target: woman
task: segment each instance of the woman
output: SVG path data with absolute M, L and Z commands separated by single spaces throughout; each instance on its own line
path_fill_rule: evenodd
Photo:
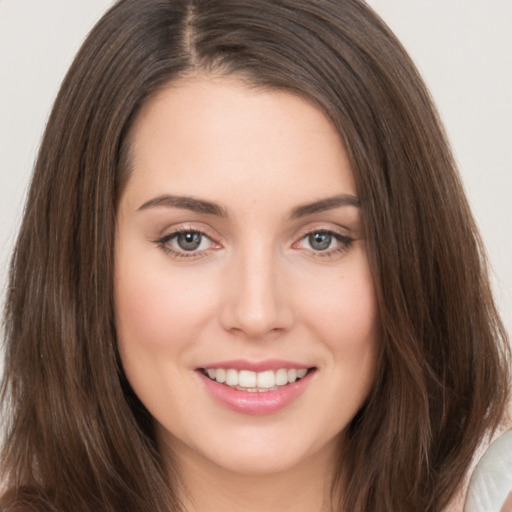
M 101 19 L 82 47 L 61 88 L 43 140 L 12 265 L 6 316 L 6 359 L 2 401 L 10 420 L 2 455 L 4 510 L 147 511 L 241 509 L 248 510 L 441 511 L 460 491 L 476 448 L 501 424 L 508 397 L 508 343 L 492 301 L 480 242 L 445 139 L 426 89 L 402 48 L 382 22 L 360 1 L 195 1 L 121 0 Z

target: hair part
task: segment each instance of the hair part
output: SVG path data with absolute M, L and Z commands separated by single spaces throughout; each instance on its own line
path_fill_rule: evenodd
M 341 506 L 354 512 L 419 510 L 439 512 L 457 489 L 483 436 L 497 427 L 508 399 L 509 353 L 507 337 L 495 309 L 489 286 L 484 252 L 441 125 L 429 95 L 409 57 L 382 21 L 362 1 L 306 0 L 224 0 L 121 0 L 104 15 L 82 46 L 60 89 L 42 142 L 11 267 L 5 319 L 5 366 L 1 398 L 7 425 L 1 460 L 5 510 L 148 511 L 180 510 L 178 469 L 163 460 L 155 438 L 152 419 L 126 382 L 117 351 L 113 309 L 114 246 L 117 202 L 130 174 L 130 129 L 148 99 L 172 83 L 195 75 L 236 76 L 252 87 L 287 90 L 313 101 L 333 123 L 347 147 L 362 204 L 381 327 L 381 356 L 375 384 L 366 404 L 348 427 L 348 442 L 340 450 L 340 468 L 333 482 L 333 496 L 342 496 Z

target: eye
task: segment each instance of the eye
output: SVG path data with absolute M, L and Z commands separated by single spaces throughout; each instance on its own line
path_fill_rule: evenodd
M 294 248 L 307 250 L 312 252 L 314 256 L 331 256 L 347 251 L 354 240 L 351 238 L 334 231 L 321 229 L 309 232 L 294 244 Z
M 175 244 L 181 249 L 185 251 L 194 251 L 200 248 L 201 244 L 205 245 L 204 244 L 204 240 L 205 236 L 201 233 L 189 231 L 190 232 L 181 232 L 177 234 L 173 237 Z
M 210 237 L 201 231 L 193 229 L 179 229 L 153 242 L 166 252 L 177 258 L 188 257 L 198 257 L 210 249 L 220 248 L 219 244 L 215 243 Z
M 307 236 L 307 240 L 311 248 L 316 251 L 324 251 L 330 248 L 333 241 L 333 237 L 330 233 L 324 232 L 315 232 L 317 233 L 312 233 Z

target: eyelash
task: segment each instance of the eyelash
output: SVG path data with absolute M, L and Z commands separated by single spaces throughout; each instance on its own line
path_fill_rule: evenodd
M 338 245 L 333 248 L 324 250 L 304 249 L 313 251 L 311 255 L 315 258 L 331 258 L 345 253 L 350 247 L 354 241 L 354 239 L 331 229 L 321 229 L 316 229 L 310 230 L 301 236 L 299 240 L 292 245 L 295 246 L 305 240 L 312 235 L 322 234 L 323 235 L 328 235 L 338 242 Z
M 178 250 L 171 246 L 171 242 L 181 234 L 196 234 L 213 242 L 212 238 L 203 231 L 193 228 L 187 228 L 179 228 L 161 238 L 154 241 L 154 243 L 166 253 L 172 255 L 175 259 L 194 258 L 205 256 L 206 250 L 198 251 L 192 251 Z
M 208 249 L 204 249 L 199 251 L 195 250 L 188 251 L 175 249 L 170 243 L 181 234 L 195 234 L 207 239 L 212 243 L 217 245 L 219 249 L 221 245 L 216 242 L 207 234 L 203 231 L 193 228 L 184 228 L 177 229 L 161 238 L 152 241 L 162 250 L 176 259 L 193 258 L 199 258 L 205 256 Z M 337 247 L 325 250 L 303 249 L 311 252 L 314 258 L 330 258 L 334 256 L 339 255 L 347 251 L 354 241 L 354 239 L 331 229 L 313 229 L 303 234 L 298 241 L 291 246 L 298 249 L 302 249 L 296 246 L 312 235 L 319 234 L 330 236 L 339 243 Z

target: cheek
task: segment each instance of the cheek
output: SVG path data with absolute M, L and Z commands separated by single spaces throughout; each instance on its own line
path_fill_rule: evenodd
M 332 437 L 343 431 L 363 405 L 370 393 L 374 383 L 379 354 L 380 344 L 379 314 L 376 304 L 373 282 L 366 258 L 356 252 L 351 258 L 346 259 L 342 268 L 331 274 L 329 279 L 318 275 L 316 280 L 308 280 L 307 287 L 309 294 L 303 295 L 301 315 L 314 339 L 320 341 L 324 348 L 323 372 L 318 376 L 322 378 L 322 395 L 316 399 L 327 406 L 318 408 L 318 425 L 324 425 Z
M 164 269 L 157 267 L 136 269 L 126 261 L 117 274 L 115 289 L 115 308 L 117 332 L 120 349 L 138 346 L 142 349 L 167 350 L 172 347 L 176 349 L 194 339 L 194 333 L 200 329 L 209 316 L 207 312 L 212 310 L 213 306 L 211 298 L 214 294 L 208 293 L 212 284 L 203 278 L 199 284 L 199 277 L 170 273 L 168 269 Z
M 180 386 L 180 393 L 175 393 L 177 382 L 182 382 L 190 367 L 189 355 L 200 342 L 205 323 L 212 317 L 206 313 L 212 309 L 211 298 L 213 294 L 207 292 L 211 284 L 202 279 L 203 285 L 202 292 L 198 293 L 198 279 L 188 276 L 184 278 L 169 272 L 168 264 L 139 266 L 135 258 L 124 257 L 116 272 L 115 289 L 115 318 L 119 353 L 126 376 L 136 394 L 153 416 L 158 419 L 165 418 L 161 404 L 165 404 L 164 410 L 186 409 L 187 395 Z
M 348 268 L 332 278 L 330 282 L 322 287 L 316 286 L 308 301 L 304 306 L 304 313 L 309 319 L 315 330 L 319 332 L 324 340 L 327 340 L 334 353 L 338 350 L 355 350 L 373 348 L 377 344 L 378 332 L 378 313 L 372 279 L 366 260 L 361 258 Z

